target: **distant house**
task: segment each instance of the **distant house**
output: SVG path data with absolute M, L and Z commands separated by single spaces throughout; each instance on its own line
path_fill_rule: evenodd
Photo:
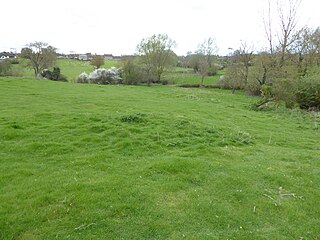
M 104 54 L 104 59 L 107 60 L 113 60 L 114 58 L 112 54 Z
M 83 61 L 87 61 L 88 59 L 88 58 L 87 54 L 79 54 L 78 59 Z
M 16 58 L 16 54 L 11 52 L 1 52 L 0 55 L 0 60 L 4 60 L 10 58 Z
M 87 57 L 87 60 L 91 60 L 93 58 L 91 53 L 86 53 Z
M 121 60 L 121 56 L 113 56 L 113 60 Z

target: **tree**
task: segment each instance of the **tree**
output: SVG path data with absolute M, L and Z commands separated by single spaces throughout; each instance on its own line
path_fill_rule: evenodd
M 201 58 L 199 59 L 198 72 L 201 77 L 201 84 L 203 84 L 205 76 L 208 76 L 209 66 L 208 62 L 205 58 Z
M 97 55 L 95 56 L 91 59 L 90 64 L 98 69 L 102 66 L 104 65 L 104 58 L 103 56 L 99 56 Z
M 218 48 L 216 44 L 216 40 L 213 38 L 209 37 L 209 38 L 204 40 L 203 43 L 199 44 L 198 48 L 196 52 L 198 54 L 204 58 L 205 58 L 209 67 L 211 67 L 213 63 L 213 60 L 218 51 Z
M 298 65 L 299 72 L 301 76 L 305 76 L 310 68 L 314 66 L 320 67 L 320 28 L 313 29 L 308 27 L 305 27 L 298 31 L 294 37 L 295 39 L 294 43 L 291 45 L 290 50 L 293 54 L 297 56 L 294 63 Z
M 165 69 L 165 68 L 176 64 L 176 56 L 172 50 L 176 46 L 176 42 L 168 37 L 168 35 L 164 34 L 160 34 L 158 35 L 154 35 L 148 38 L 142 40 L 137 47 L 137 53 L 140 57 L 141 63 L 145 66 L 146 72 L 149 78 L 148 83 L 150 84 L 151 79 L 155 76 L 157 81 L 161 81 L 161 76 Z
M 240 79 L 244 86 L 247 84 L 249 72 L 249 68 L 253 59 L 254 55 L 253 54 L 253 47 L 248 45 L 246 42 L 241 42 L 241 45 L 239 49 L 235 51 L 233 57 L 234 63 L 239 65 L 240 74 Z
M 43 42 L 33 42 L 35 43 L 30 43 L 26 45 L 27 47 L 22 49 L 21 52 L 21 57 L 25 58 L 30 60 L 29 64 L 33 69 L 36 77 L 40 77 L 39 76 L 42 70 L 52 67 L 54 65 L 56 58 L 56 48 L 52 47 L 53 46 L 48 46 L 48 44 Z
M 208 74 L 211 68 L 213 68 L 213 62 L 214 58 L 218 51 L 218 46 L 217 48 L 216 42 L 214 38 L 209 38 L 205 40 L 204 39 L 203 43 L 199 44 L 197 51 L 196 49 L 196 53 L 194 56 L 194 60 L 197 65 L 193 66 L 194 70 L 195 69 L 197 68 L 198 72 L 201 77 L 201 83 L 202 85 L 205 77 L 209 75 Z
M 287 12 L 284 8 L 287 7 L 285 4 L 281 4 L 278 0 L 278 9 L 280 24 L 280 32 L 278 35 L 280 46 L 280 55 L 281 53 L 280 63 L 281 67 L 284 64 L 285 60 L 285 56 L 287 52 L 288 47 L 294 42 L 294 38 L 292 38 L 295 34 L 297 30 L 297 19 L 298 21 L 297 15 L 297 11 L 301 2 L 301 0 L 289 0 L 288 4 L 288 8 Z
M 288 52 L 288 48 L 293 44 L 296 39 L 295 36 L 298 30 L 297 28 L 298 20 L 298 11 L 301 0 L 293 0 L 277 1 L 277 7 L 278 17 L 274 20 L 278 22 L 275 24 L 273 23 L 274 15 L 272 12 L 272 7 L 270 0 L 268 2 L 268 11 L 267 16 L 263 16 L 263 21 L 266 35 L 269 45 L 269 50 L 272 57 L 277 49 L 280 57 L 279 64 L 281 67 L 285 65 L 286 60 L 286 56 Z M 274 41 L 275 35 L 278 40 L 277 45 Z

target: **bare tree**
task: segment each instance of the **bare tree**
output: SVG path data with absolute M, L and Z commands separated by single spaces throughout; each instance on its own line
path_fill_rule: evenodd
M 264 14 L 263 19 L 264 28 L 267 40 L 268 41 L 270 54 L 272 54 L 274 53 L 273 40 L 273 28 L 271 12 L 271 4 L 270 0 L 268 1 L 267 16 L 265 16 Z
M 30 60 L 30 65 L 33 69 L 36 77 L 40 77 L 39 76 L 42 70 L 52 67 L 54 65 L 56 58 L 56 48 L 50 46 L 46 43 L 42 42 L 34 42 L 26 45 L 27 47 L 22 49 L 21 52 L 21 57 L 26 58 Z
M 210 37 L 211 38 L 206 39 L 200 44 L 199 45 L 194 56 L 194 60 L 195 60 L 197 64 L 197 68 L 198 72 L 201 77 L 201 84 L 203 84 L 203 82 L 206 75 L 207 77 L 210 70 L 213 66 L 213 61 L 218 51 L 218 48 L 216 44 L 216 40 L 215 39 Z
M 243 69 L 241 72 L 242 72 L 242 81 L 245 86 L 248 80 L 249 70 L 249 68 L 250 66 L 254 56 L 253 53 L 253 46 L 250 46 L 246 43 L 248 42 L 241 42 L 240 48 L 235 53 L 235 58 L 236 62 L 241 64 Z
M 209 37 L 210 38 L 206 39 L 200 44 L 199 45 L 197 50 L 196 53 L 205 57 L 207 62 L 208 66 L 211 67 L 213 63 L 213 60 L 215 56 L 218 52 L 218 47 L 217 47 L 215 38 Z
M 271 55 L 275 55 L 275 50 L 278 50 L 280 57 L 280 66 L 283 66 L 286 60 L 285 58 L 289 48 L 291 44 L 295 41 L 294 37 L 298 30 L 297 23 L 298 25 L 298 10 L 302 0 L 284 0 L 282 1 L 278 0 L 276 8 L 277 14 L 273 12 L 273 7 L 270 0 L 268 1 L 267 13 L 264 14 L 263 19 L 264 27 L 266 36 L 269 46 L 269 51 Z M 278 44 L 275 44 L 274 37 L 277 36 Z M 276 23 L 272 22 L 275 18 Z
M 295 34 L 297 30 L 298 16 L 298 9 L 301 2 L 301 0 L 288 0 L 288 5 L 287 7 L 285 3 L 278 1 L 277 3 L 278 7 L 278 11 L 280 23 L 280 31 L 278 34 L 279 41 L 280 47 L 280 53 L 281 55 L 280 59 L 280 63 L 281 67 L 284 64 L 285 60 L 285 56 L 287 52 L 288 47 L 294 42 L 294 38 L 293 37 Z

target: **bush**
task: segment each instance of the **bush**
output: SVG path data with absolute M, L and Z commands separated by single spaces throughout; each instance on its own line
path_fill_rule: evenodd
M 295 95 L 297 103 L 298 103 L 301 109 L 314 110 L 320 110 L 320 72 L 316 73 L 314 73 L 306 76 L 299 80 L 297 90 Z
M 208 72 L 208 76 L 212 76 L 216 75 L 218 71 L 218 67 L 214 65 L 210 67 L 209 66 Z
M 61 74 L 60 69 L 59 67 L 55 67 L 54 66 L 53 71 L 51 71 L 47 69 L 46 69 L 41 72 L 41 75 L 43 78 L 55 81 L 60 81 L 67 82 L 67 78 L 63 75 Z
M 147 77 L 144 70 L 142 66 L 137 63 L 136 63 L 135 59 L 131 58 L 123 60 L 122 65 L 122 69 L 123 83 L 131 85 L 147 82 Z
M 84 72 L 82 73 L 78 76 L 77 83 L 90 83 L 89 76 L 87 73 Z
M 80 83 L 87 83 L 106 84 L 121 84 L 122 82 L 122 78 L 120 77 L 121 73 L 122 72 L 118 69 L 114 67 L 113 67 L 109 69 L 100 68 L 95 70 L 89 74 L 83 73 L 78 76 L 77 82 Z
M 15 58 L 10 58 L 8 61 L 12 64 L 19 64 L 19 62 L 20 64 L 19 59 Z
M 5 60 L 6 61 L 0 61 L 0 76 L 7 76 L 11 75 L 11 65 L 9 61 Z
M 293 108 L 296 104 L 296 95 L 295 97 L 297 90 L 297 83 L 294 79 L 290 79 L 284 78 L 286 79 L 277 79 L 273 81 L 272 88 L 272 93 L 276 102 L 284 102 L 287 108 Z
M 227 69 L 226 67 L 225 75 L 220 77 L 219 81 L 218 83 L 221 88 L 226 89 L 232 89 L 233 91 L 244 88 L 245 82 L 243 78 L 242 70 L 241 65 L 237 64 L 229 65 Z

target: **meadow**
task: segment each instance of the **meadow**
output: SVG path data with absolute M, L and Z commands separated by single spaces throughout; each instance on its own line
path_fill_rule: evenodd
M 61 69 L 61 73 L 66 76 L 69 82 L 75 82 L 75 81 L 80 74 L 84 72 L 88 73 L 93 72 L 94 68 L 91 64 L 90 66 L 90 61 L 83 61 L 71 59 L 57 59 L 55 66 L 55 67 L 59 67 Z M 20 58 L 19 60 L 20 64 L 12 65 L 15 74 L 19 76 L 27 77 L 32 78 L 34 77 L 34 73 L 32 69 L 30 67 L 26 67 L 27 65 L 27 60 Z M 105 61 L 105 64 L 101 67 L 105 68 L 118 67 L 120 66 L 120 62 L 115 60 L 107 60 L 109 61 Z
M 92 85 L 56 82 L 25 77 L 0 77 L 0 239 L 320 239 L 320 177 L 320 114 L 280 108 L 254 112 L 250 107 L 258 98 L 245 96 L 241 91 L 233 95 L 229 91 L 217 89 L 187 89 L 174 86 L 138 86 Z M 71 69 L 62 72 L 69 76 L 76 76 L 76 72 Z
M 67 77 L 68 81 L 74 83 L 80 74 L 84 72 L 88 73 L 93 72 L 94 68 L 89 61 L 82 61 L 70 59 L 57 59 L 55 66 L 61 68 L 61 73 Z M 192 69 L 178 68 L 173 68 L 163 74 L 162 79 L 166 81 L 170 84 L 199 84 L 201 79 L 198 73 L 194 73 Z M 20 64 L 12 65 L 15 75 L 22 76 L 32 78 L 34 77 L 34 73 L 32 69 L 26 67 L 26 60 L 19 58 Z M 208 85 L 217 83 L 221 75 L 223 75 L 223 71 L 219 71 L 215 76 L 205 77 L 204 84 Z M 102 67 L 105 68 L 117 67 L 121 67 L 121 61 L 115 60 L 107 60 Z

